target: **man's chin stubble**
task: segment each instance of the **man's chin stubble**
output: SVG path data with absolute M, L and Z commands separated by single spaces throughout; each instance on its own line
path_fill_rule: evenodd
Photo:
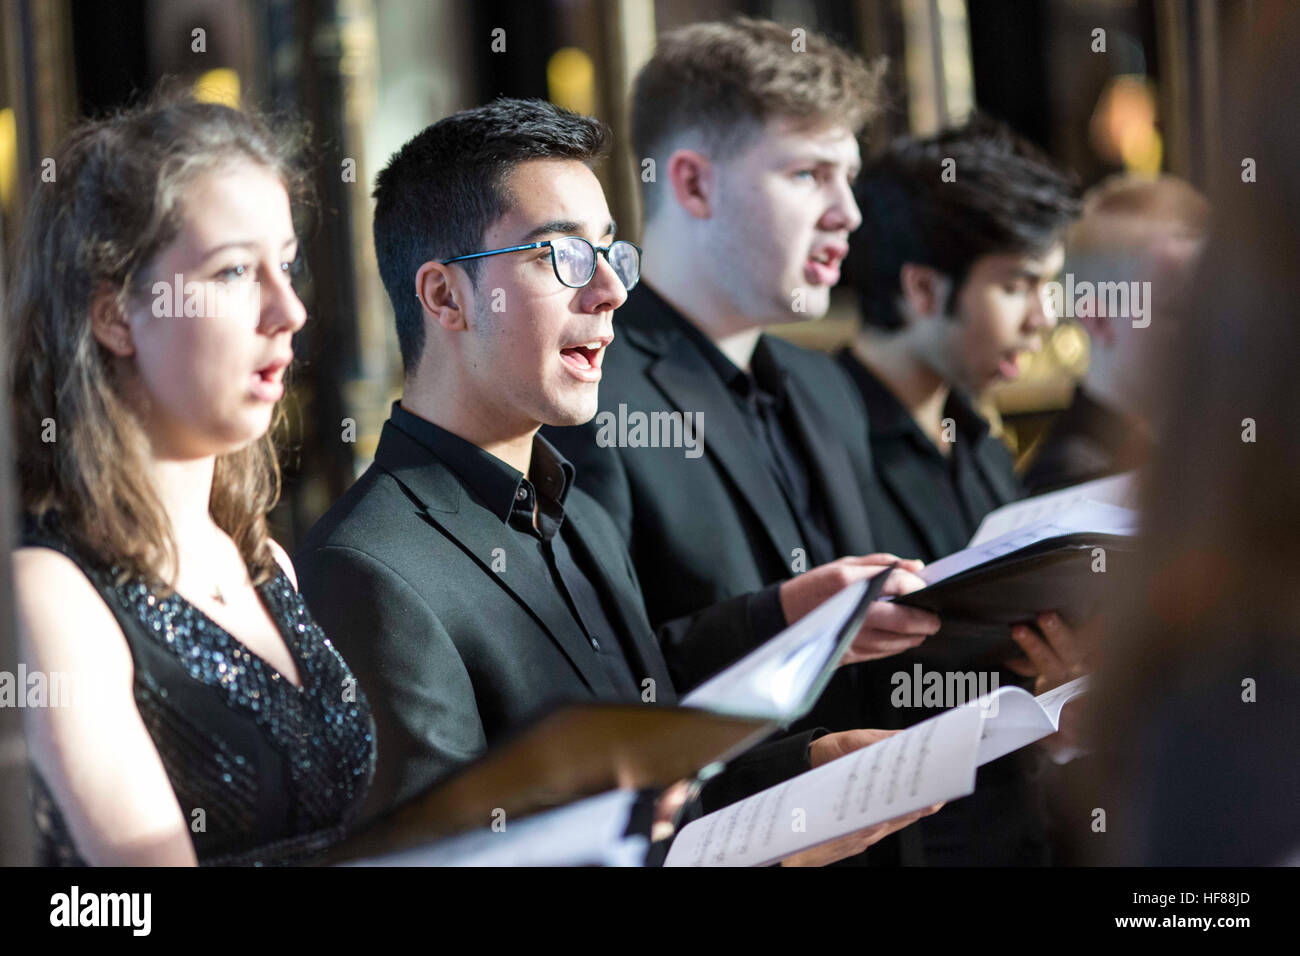
M 586 424 L 596 416 L 598 407 L 593 400 L 590 408 L 553 408 L 544 424 L 554 427 L 568 427 Z

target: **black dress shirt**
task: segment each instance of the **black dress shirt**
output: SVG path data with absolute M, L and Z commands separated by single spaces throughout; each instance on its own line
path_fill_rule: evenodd
M 880 479 L 881 501 L 872 503 L 871 518 L 877 530 L 877 544 L 884 550 L 906 557 L 918 557 L 929 563 L 965 547 L 986 514 L 1022 495 L 1009 450 L 990 432 L 989 425 L 962 394 L 952 391 L 944 407 L 944 417 L 952 419 L 953 437 L 949 455 L 944 455 L 892 392 L 846 349 L 837 358 L 858 387 L 867 408 L 871 445 Z
M 541 436 L 534 437 L 529 477 L 478 446 L 402 408 L 400 403 L 393 403 L 392 422 L 435 454 L 458 476 L 468 490 L 529 544 L 524 550 L 537 564 L 514 573 L 544 576 L 554 584 L 622 699 L 641 694 L 615 628 L 588 574 L 578 565 L 563 535 L 564 502 L 574 478 L 574 468 Z
M 804 464 L 809 457 L 807 450 L 801 447 L 786 390 L 786 373 L 773 359 L 764 336 L 760 336 L 752 357 L 752 374 L 742 370 L 696 327 L 674 312 L 674 316 L 688 340 L 697 348 L 726 387 L 751 431 L 765 465 L 774 477 L 807 548 L 809 568 L 837 558 L 823 503 Z
M 950 393 L 943 415 L 952 419 L 954 438 L 949 456 L 943 455 L 890 390 L 846 349 L 837 358 L 856 383 L 867 409 L 872 454 L 879 481 L 867 505 L 880 550 L 930 562 L 965 547 L 984 515 L 1021 495 L 1010 452 L 989 430 L 988 424 L 959 392 Z M 1025 748 L 978 768 L 975 793 L 879 844 L 896 844 L 900 862 L 909 865 L 1042 865 L 1049 857 L 1044 793 L 1039 778 L 1042 764 L 1033 748 Z M 864 690 L 864 725 L 893 729 L 914 724 L 938 713 L 942 708 L 888 706 L 895 673 L 910 673 L 916 664 L 929 671 L 969 671 L 975 669 L 960 644 L 939 639 L 893 657 L 857 665 Z M 1024 681 L 1008 670 L 998 671 L 999 687 Z

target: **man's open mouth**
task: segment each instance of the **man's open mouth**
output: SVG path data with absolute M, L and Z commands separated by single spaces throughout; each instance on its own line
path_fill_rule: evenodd
M 808 257 L 805 262 L 805 280 L 811 284 L 816 285 L 832 286 L 838 282 L 840 277 L 839 265 L 847 251 L 843 246 L 828 246 L 818 250 Z
M 586 342 L 578 343 L 560 349 L 561 359 L 567 370 L 576 378 L 585 383 L 599 382 L 601 375 L 601 366 L 606 348 L 612 340 L 612 335 L 607 335 Z
M 561 354 L 570 365 L 579 368 L 595 368 L 599 366 L 599 358 L 604 347 L 603 343 L 599 341 L 565 348 L 561 350 Z

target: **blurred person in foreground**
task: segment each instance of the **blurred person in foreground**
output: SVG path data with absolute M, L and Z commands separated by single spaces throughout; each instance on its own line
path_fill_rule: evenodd
M 1292 173 L 1300 146 L 1300 127 L 1276 121 L 1291 110 L 1291 92 L 1300 87 L 1300 15 L 1291 10 L 1250 59 L 1259 65 L 1248 88 L 1232 90 L 1223 102 L 1237 104 L 1217 150 L 1222 177 L 1210 191 L 1215 220 L 1198 279 L 1179 307 L 1179 324 L 1157 378 L 1160 440 L 1142 477 L 1143 569 L 1126 583 L 1129 600 L 1122 641 L 1110 639 L 1095 694 L 1095 744 L 1106 772 L 1099 788 L 1077 806 L 1074 830 L 1081 845 L 1102 861 L 1162 866 L 1300 864 L 1300 602 L 1300 492 L 1300 378 L 1295 367 L 1300 350 L 1300 270 L 1300 183 Z M 1257 166 L 1258 182 L 1243 181 L 1243 156 Z

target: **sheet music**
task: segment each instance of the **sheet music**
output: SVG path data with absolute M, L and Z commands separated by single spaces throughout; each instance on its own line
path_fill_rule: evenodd
M 888 738 L 777 785 L 688 824 L 680 831 L 669 851 L 664 866 L 757 866 L 769 864 L 820 844 L 934 804 L 968 795 L 974 790 L 976 767 L 1052 734 L 1059 728 L 1060 713 L 1066 702 L 1087 691 L 1088 677 L 1082 677 L 1035 698 L 1020 687 L 1005 687 L 918 724 Z
M 1055 727 L 1059 730 L 1060 715 L 1066 703 L 1089 690 L 1090 678 L 1087 674 L 1035 697 L 1036 701 L 1052 721 Z
M 649 845 L 648 836 L 624 836 L 637 794 L 635 790 L 615 790 L 516 821 L 506 821 L 504 830 L 481 829 L 387 856 L 343 864 L 350 866 L 472 866 L 485 867 L 508 866 L 643 866 Z
M 1049 516 L 1016 528 L 1002 535 L 945 557 L 926 566 L 919 575 L 930 585 L 951 576 L 1048 538 L 1079 532 L 1091 532 L 1133 536 L 1137 530 L 1137 513 L 1126 508 L 1090 501 L 1079 501 Z
M 690 823 L 680 831 L 669 851 L 664 866 L 755 866 L 769 864 L 803 850 L 942 801 L 974 792 L 977 742 L 983 718 L 977 709 L 956 708 Z
M 680 700 L 681 705 L 736 715 L 786 718 L 800 705 L 834 650 L 842 631 L 871 583 L 869 578 L 850 585 L 730 667 L 706 681 Z
M 1130 472 L 1095 480 L 1014 502 L 997 509 L 986 515 L 967 546 L 974 547 L 1065 510 L 1077 503 L 1087 501 L 1132 508 L 1136 505 L 1136 472 Z
M 1089 677 L 1085 675 L 1035 697 L 1020 687 L 1004 687 L 965 705 L 980 711 L 984 718 L 976 763 L 980 766 L 1045 737 L 1059 730 L 1061 712 L 1067 702 L 1087 692 Z

